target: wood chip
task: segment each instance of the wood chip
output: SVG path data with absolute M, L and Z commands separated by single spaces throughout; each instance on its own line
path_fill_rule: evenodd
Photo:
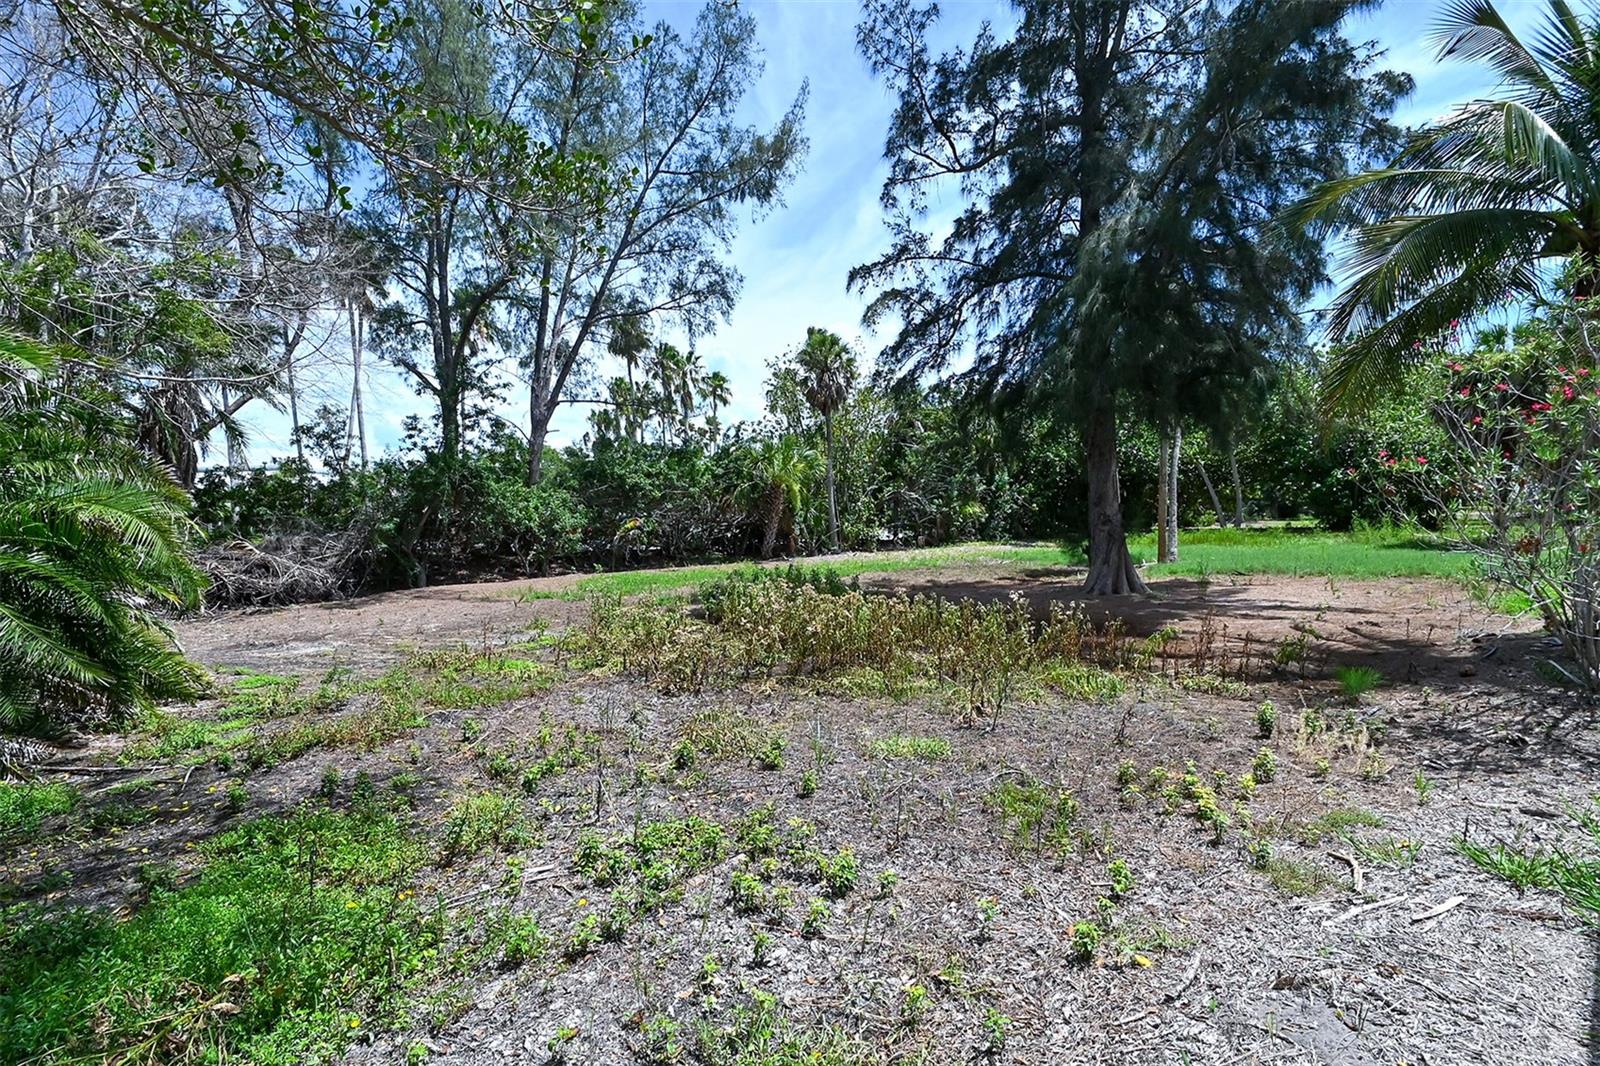
M 1381 900 L 1353 907 L 1338 915 L 1326 919 L 1323 924 L 1329 926 L 1342 923 L 1361 914 L 1378 909 L 1396 905 L 1412 898 L 1406 895 L 1398 895 Z
M 1441 915 L 1455 908 L 1465 901 L 1467 897 L 1460 895 L 1451 897 L 1438 905 L 1422 912 L 1413 914 L 1411 918 L 1411 922 L 1421 922 Z

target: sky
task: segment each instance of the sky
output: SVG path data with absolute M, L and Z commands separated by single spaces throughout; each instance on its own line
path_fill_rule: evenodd
M 810 146 L 803 170 L 785 193 L 783 205 L 742 226 L 729 254 L 745 280 L 732 317 L 696 346 L 708 370 L 722 370 L 731 380 L 732 401 L 722 422 L 760 416 L 767 360 L 799 345 L 809 325 L 833 329 L 853 345 L 867 368 L 887 338 L 867 332 L 861 320 L 868 296 L 845 289 L 849 269 L 881 254 L 889 243 L 878 198 L 887 169 L 882 150 L 894 99 L 870 74 L 855 48 L 856 0 L 742 0 L 757 23 L 766 69 L 744 104 L 746 121 L 766 129 L 775 123 L 807 81 L 810 89 L 805 125 Z M 1443 4 L 1426 0 L 1389 0 L 1382 8 L 1351 20 L 1346 33 L 1354 39 L 1375 41 L 1386 52 L 1384 66 L 1412 73 L 1417 87 L 1394 116 L 1404 125 L 1423 123 L 1494 89 L 1493 80 L 1481 66 L 1438 62 L 1428 34 Z M 375 366 L 366 381 L 368 437 L 375 456 L 399 441 L 404 417 L 430 409 L 393 371 Z M 985 20 L 1005 26 L 1010 7 L 996 0 L 943 0 L 935 45 L 966 44 Z M 250 459 L 259 462 L 289 453 L 288 417 L 257 403 L 244 419 L 251 433 Z M 302 414 L 322 403 L 348 404 L 349 374 L 306 368 Z M 650 0 L 645 15 L 688 31 L 702 6 L 701 0 Z M 549 444 L 559 448 L 583 437 L 589 408 L 563 405 L 553 425 Z M 1539 23 L 1545 0 L 1500 0 L 1499 8 L 1518 31 Z M 952 216 L 961 205 L 936 199 L 929 206 L 934 218 Z M 514 419 L 523 406 L 513 402 L 504 413 Z M 330 351 L 342 342 L 331 336 Z

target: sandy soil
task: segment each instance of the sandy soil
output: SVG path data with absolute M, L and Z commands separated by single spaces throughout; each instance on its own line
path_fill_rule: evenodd
M 536 796 L 550 816 L 512 902 L 560 937 L 604 894 L 572 869 L 573 845 L 585 829 L 620 835 L 638 821 L 694 814 L 731 824 L 764 802 L 815 825 L 822 848 L 853 847 L 863 869 L 862 887 L 834 904 L 824 936 L 802 937 L 797 923 L 816 887 L 791 870 L 779 874 L 800 901 L 782 922 L 733 913 L 726 886 L 741 857 L 695 876 L 681 899 L 587 957 L 477 975 L 444 1023 L 372 1038 L 350 1052 L 353 1063 L 401 1063 L 419 1041 L 433 1064 L 546 1063 L 549 1036 L 573 1027 L 567 1062 L 644 1062 L 640 1019 L 664 1014 L 690 1024 L 702 1004 L 701 959 L 722 960 L 717 997 L 735 1003 L 751 989 L 771 991 L 796 1020 L 839 1026 L 899 1061 L 954 1063 L 978 1060 L 987 1010 L 1012 1019 L 1005 1051 L 987 1059 L 1012 1063 L 1600 1064 L 1600 971 L 1594 933 L 1549 893 L 1520 894 L 1472 865 L 1453 846 L 1460 836 L 1543 847 L 1579 844 L 1563 805 L 1586 804 L 1600 782 L 1596 708 L 1545 680 L 1546 642 L 1526 624 L 1489 614 L 1456 586 L 1427 580 L 1235 579 L 1158 581 L 1154 596 L 1086 604 L 1144 635 L 1172 625 L 1182 634 L 1161 672 L 1244 674 L 1248 685 L 1207 694 L 1151 676 L 1108 705 L 1041 694 L 1012 706 L 992 728 L 963 729 L 939 699 L 848 698 L 772 683 L 700 695 L 665 695 L 638 681 L 568 673 L 550 693 L 494 708 L 440 710 L 424 728 L 373 752 L 312 752 L 250 781 L 255 811 L 286 809 L 313 793 L 327 764 L 385 780 L 421 761 L 420 819 L 435 823 L 458 795 L 485 787 L 484 753 L 521 750 L 544 723 L 574 724 L 601 737 L 606 755 L 597 768 L 551 777 Z M 421 648 L 498 643 L 582 617 L 582 603 L 518 597 L 574 578 L 400 592 L 343 603 L 211 616 L 177 626 L 183 644 L 209 666 L 316 675 L 335 665 L 373 670 Z M 1280 707 L 1279 776 L 1250 802 L 1251 817 L 1273 837 L 1275 855 L 1319 872 L 1323 886 L 1305 897 L 1287 894 L 1251 865 L 1240 833 L 1215 846 L 1193 819 L 1119 796 L 1117 763 L 1244 772 L 1260 746 L 1254 714 L 1264 698 Z M 1081 844 L 1063 855 L 1007 843 L 986 801 L 999 781 L 1028 778 L 1073 791 L 1080 804 Z M 764 772 L 750 758 L 726 758 L 691 774 L 653 773 L 696 716 L 709 713 L 743 716 L 787 739 L 788 766 Z M 1037 609 L 1076 595 L 1072 573 L 906 571 L 862 584 L 985 599 L 1021 595 Z M 1112 923 L 1132 949 L 1083 966 L 1067 957 L 1070 924 L 1096 915 L 1109 853 L 1124 857 L 1138 879 Z M 124 855 L 159 856 L 242 815 L 182 812 L 119 838 Z M 1346 715 L 1385 736 L 1374 750 L 1291 736 L 1303 708 Z M 503 856 L 427 873 L 432 888 L 451 900 L 489 891 L 505 874 Z M 940 761 L 871 756 L 870 740 L 893 733 L 947 738 L 953 754 Z M 1336 697 L 1331 669 L 1345 663 L 1377 666 L 1392 683 L 1352 707 Z M 1348 839 L 1308 837 L 1304 826 L 1335 809 L 1362 809 L 1383 820 Z M 163 786 L 197 798 L 229 775 L 208 766 L 154 771 Z M 117 888 L 128 876 L 113 855 L 81 868 L 78 881 Z M 0 866 L 3 876 L 21 884 L 64 856 L 45 854 Z M 795 781 L 816 751 L 824 754 L 816 795 L 800 798 Z M 930 1004 L 912 1026 L 902 1014 L 911 984 L 931 990 Z M 102 765 L 115 748 L 107 741 L 72 756 L 76 765 Z M 1398 842 L 1421 847 L 1412 863 L 1371 859 Z M 752 935 L 764 930 L 774 943 L 765 965 L 751 965 Z M 1302 659 L 1275 665 L 1279 648 L 1305 636 Z M 885 868 L 899 879 L 882 899 L 870 887 Z M 469 714 L 487 725 L 470 746 L 461 737 Z

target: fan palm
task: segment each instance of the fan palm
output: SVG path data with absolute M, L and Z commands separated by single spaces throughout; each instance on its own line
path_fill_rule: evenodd
M 755 449 L 752 465 L 752 484 L 763 525 L 761 558 L 769 558 L 774 554 L 779 535 L 787 525 L 790 554 L 796 549 L 794 525 L 804 504 L 806 487 L 815 469 L 815 453 L 804 445 L 797 436 L 786 434 L 776 439 L 763 441 Z
M 855 382 L 856 366 L 850 349 L 838 335 L 826 329 L 811 326 L 797 360 L 803 377 L 803 386 L 807 401 L 824 419 L 825 430 L 826 480 L 828 499 L 831 544 L 834 551 L 839 551 L 840 543 L 836 499 L 834 460 L 834 416 L 844 405 Z
M 0 334 L 0 728 L 42 733 L 86 718 L 109 722 L 161 700 L 193 697 L 203 689 L 203 675 L 176 650 L 153 610 L 159 603 L 182 608 L 196 604 L 205 583 L 185 554 L 194 530 L 186 515 L 188 501 L 171 476 L 118 438 L 116 424 L 103 423 L 93 406 L 51 396 L 43 386 L 58 361 L 54 350 L 17 336 Z
M 1574 295 L 1588 297 L 1600 289 L 1600 86 L 1600 19 L 1580 19 L 1563 0 L 1551 0 L 1544 27 L 1527 43 L 1518 38 L 1490 0 L 1458 0 L 1448 6 L 1436 32 L 1441 57 L 1487 63 L 1503 79 L 1499 98 L 1474 101 L 1414 135 L 1390 166 L 1325 184 L 1291 214 L 1301 224 L 1351 224 L 1345 283 L 1329 308 L 1329 336 L 1341 345 L 1328 369 L 1324 399 L 1330 404 L 1367 399 L 1393 382 L 1434 342 L 1462 322 L 1515 298 L 1537 296 L 1552 264 L 1571 266 Z

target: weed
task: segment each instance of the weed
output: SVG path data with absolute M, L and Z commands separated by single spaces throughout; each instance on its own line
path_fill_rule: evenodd
M 802 923 L 802 935 L 809 938 L 814 938 L 821 935 L 824 930 L 830 916 L 830 910 L 828 904 L 825 900 L 814 897 L 809 901 L 807 911 Z
M 228 813 L 235 814 L 242 812 L 249 805 L 250 797 L 248 789 L 242 782 L 235 780 L 229 783 L 224 791 L 224 808 Z
M 820 855 L 816 857 L 816 869 L 818 877 L 828 895 L 836 899 L 848 894 L 856 885 L 859 875 L 859 867 L 852 848 L 844 847 L 831 857 Z
M 1262 747 L 1253 760 L 1251 771 L 1257 784 L 1267 784 L 1272 782 L 1276 776 L 1277 770 L 1277 761 L 1274 752 L 1269 747 Z
M 786 746 L 786 742 L 784 738 L 775 734 L 769 737 L 765 746 L 761 748 L 756 757 L 757 766 L 761 769 L 767 771 L 782 770 L 784 763 L 784 750 Z
M 980 1044 L 980 1051 L 987 1055 L 998 1055 L 1005 1050 L 1011 1019 L 990 1006 L 986 1010 L 982 1025 Z
M 817 772 L 811 768 L 802 773 L 797 786 L 797 794 L 802 798 L 808 798 L 816 794 L 818 783 Z
M 1359 808 L 1335 808 L 1300 828 L 1298 835 L 1300 840 L 1309 846 L 1315 846 L 1330 837 L 1347 837 L 1352 830 L 1365 827 L 1376 828 L 1384 826 L 1383 819 L 1373 812 Z
M 766 909 L 768 901 L 766 889 L 760 879 L 745 871 L 735 871 L 730 877 L 730 900 L 736 913 L 748 915 L 761 913 Z
M 1348 700 L 1358 700 L 1368 692 L 1380 686 L 1384 680 L 1382 673 L 1374 668 L 1363 666 L 1341 666 L 1334 671 L 1335 677 L 1339 684 L 1342 693 Z
M 1100 925 L 1093 921 L 1084 920 L 1074 923 L 1069 930 L 1070 951 L 1073 958 L 1081 963 L 1091 962 L 1097 953 L 1104 934 Z
M 1414 774 L 1414 784 L 1418 805 L 1426 805 L 1430 802 L 1435 786 L 1435 782 L 1426 776 L 1420 768 Z
M 681 1025 L 667 1015 L 655 1014 L 644 1020 L 641 1025 L 642 1050 L 640 1055 L 646 1063 L 669 1064 L 680 1060 L 685 1049 L 681 1039 Z
M 1131 868 L 1125 859 L 1119 857 L 1112 860 L 1108 866 L 1107 871 L 1111 886 L 1111 893 L 1114 898 L 1120 898 L 1131 892 L 1135 885 L 1135 879 Z
M 485 728 L 483 720 L 474 716 L 468 716 L 463 719 L 461 726 L 461 738 L 464 743 L 476 743 L 482 736 Z
M 516 967 L 542 957 L 548 946 L 549 938 L 542 930 L 536 918 L 531 915 L 520 914 L 508 916 L 501 932 L 501 946 L 503 964 L 508 967 Z
M 1457 843 L 1458 850 L 1478 866 L 1510 882 L 1522 892 L 1531 887 L 1557 891 L 1573 906 L 1584 912 L 1591 921 L 1600 921 L 1600 858 L 1578 855 L 1559 848 L 1548 850 L 1530 850 L 1501 842 L 1488 846 L 1462 838 Z M 1589 810 L 1569 810 L 1569 816 L 1587 835 L 1592 847 L 1600 845 L 1600 799 Z
M 751 950 L 751 966 L 755 968 L 764 968 L 770 960 L 772 945 L 772 941 L 770 935 L 764 931 L 758 930 L 753 934 Z
M 485 849 L 516 850 L 530 846 L 534 842 L 535 834 L 515 797 L 495 791 L 485 791 L 460 799 L 445 818 L 444 851 L 447 858 L 475 855 Z
M 921 983 L 911 983 L 904 990 L 900 1009 L 901 1018 L 908 1028 L 914 1028 L 926 1013 L 930 1000 L 929 990 Z
M 898 874 L 892 869 L 885 869 L 879 872 L 877 880 L 877 898 L 884 899 L 892 895 L 898 880 Z
M 999 783 L 988 795 L 986 804 L 1008 828 L 1012 842 L 1017 846 L 1041 851 L 1052 850 L 1063 852 L 1070 850 L 1073 844 L 1073 831 L 1079 812 L 1078 802 L 1071 792 L 1063 789 L 1049 790 L 1039 783 L 1029 780 L 1019 781 L 1008 779 Z
M 81 796 L 77 789 L 64 783 L 16 782 L 0 781 L 0 839 L 9 839 L 18 842 L 32 838 L 38 832 L 47 817 L 70 814 L 79 803 Z
M 599 916 L 593 913 L 587 913 L 575 923 L 564 947 L 564 954 L 570 960 L 579 959 L 597 950 L 602 941 L 602 934 Z
M 1259 867 L 1280 891 L 1293 896 L 1310 896 L 1334 883 L 1334 878 L 1324 869 L 1316 865 L 1278 857 L 1269 857 Z
M 198 876 L 182 888 L 158 888 L 144 907 L 126 921 L 81 911 L 51 917 L 13 912 L 0 925 L 0 949 L 7 955 L 7 1025 L 0 1028 L 0 1061 L 148 1060 L 181 1048 L 186 1060 L 283 1064 L 336 1057 L 354 1034 L 348 1020 L 382 1021 L 400 1018 L 442 966 L 443 911 L 417 907 L 406 884 L 425 857 L 425 849 L 394 818 L 382 813 L 345 814 L 318 808 L 288 817 L 257 818 L 199 846 L 206 863 Z
M 1258 709 L 1256 715 L 1256 721 L 1258 736 L 1262 738 L 1270 738 L 1275 732 L 1278 715 L 1277 709 L 1271 700 L 1263 702 Z

